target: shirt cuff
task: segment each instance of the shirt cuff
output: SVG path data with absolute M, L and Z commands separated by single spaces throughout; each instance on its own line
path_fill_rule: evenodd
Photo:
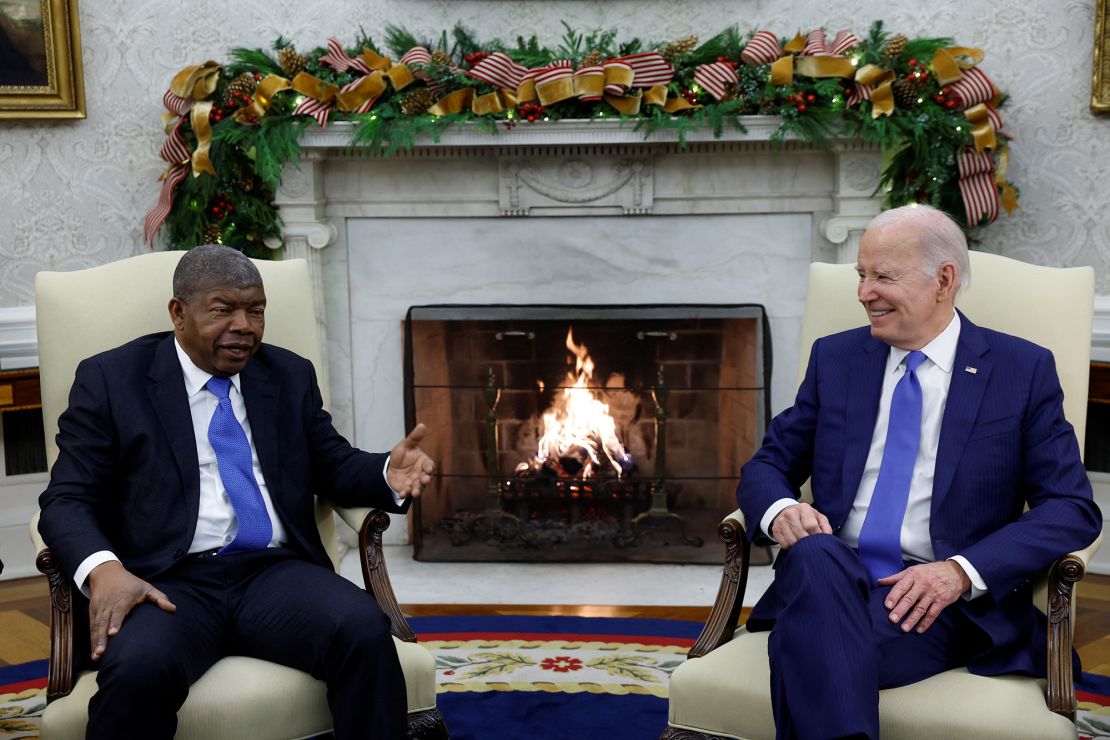
M 775 517 L 786 508 L 799 503 L 796 499 L 790 498 L 782 498 L 775 501 L 769 506 L 760 522 L 760 528 L 764 535 L 773 541 L 775 541 L 770 532 L 771 525 Z
M 389 483 L 387 472 L 390 463 L 391 455 L 387 455 L 385 463 L 383 467 L 383 477 L 387 485 L 393 496 L 395 502 L 398 506 L 402 505 L 405 499 L 402 495 L 395 491 Z
M 78 567 L 75 572 L 74 580 L 80 592 L 87 598 L 91 598 L 91 592 L 88 586 L 87 579 L 92 570 L 103 563 L 112 561 L 121 562 L 111 551 L 105 550 L 95 552 L 87 557 Z
M 968 601 L 973 600 L 987 593 L 987 585 L 979 573 L 964 556 L 959 555 L 955 555 L 947 559 L 957 563 L 964 571 L 968 576 L 972 584 L 968 591 L 963 594 L 962 598 Z

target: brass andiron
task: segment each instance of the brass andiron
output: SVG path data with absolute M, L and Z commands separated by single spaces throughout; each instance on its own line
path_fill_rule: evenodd
M 670 511 L 667 502 L 667 492 L 665 484 L 666 452 L 666 414 L 665 405 L 670 390 L 665 386 L 663 365 L 658 365 L 656 384 L 652 388 L 652 394 L 655 405 L 655 455 L 654 474 L 650 489 L 651 501 L 649 508 L 632 519 L 631 525 L 632 533 L 618 539 L 617 546 L 626 547 L 635 544 L 641 534 L 641 524 L 646 520 L 677 523 L 683 544 L 699 547 L 704 544 L 703 538 L 687 536 L 686 525 L 683 517 Z
M 501 391 L 496 382 L 494 370 L 491 366 L 488 371 L 488 381 L 484 391 L 484 396 L 487 407 L 486 420 L 486 466 L 488 475 L 486 489 L 486 505 L 482 513 L 468 521 L 465 532 L 452 538 L 452 544 L 457 546 L 468 544 L 474 538 L 476 529 L 481 527 L 493 535 L 506 539 L 502 544 L 510 544 L 521 539 L 521 522 L 519 518 L 503 510 L 501 504 L 501 493 L 499 479 L 499 455 L 497 415 L 496 411 L 501 397 Z M 514 534 L 512 538 L 506 538 L 499 525 L 506 520 L 511 523 Z

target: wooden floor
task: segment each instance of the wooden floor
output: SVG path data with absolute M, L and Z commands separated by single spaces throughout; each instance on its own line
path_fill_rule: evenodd
M 44 577 L 0 582 L 0 665 L 9 665 L 47 658 L 49 645 L 49 610 L 48 587 Z M 511 615 L 652 618 L 704 621 L 709 612 L 709 606 L 588 606 L 562 605 L 446 605 L 423 604 L 402 606 L 407 616 L 466 615 Z M 1110 676 L 1110 576 L 1088 575 L 1080 585 L 1075 643 L 1086 671 Z

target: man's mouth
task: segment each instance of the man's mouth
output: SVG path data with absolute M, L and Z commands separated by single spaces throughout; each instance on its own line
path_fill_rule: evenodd
M 879 318 L 893 312 L 893 309 L 888 309 L 884 310 L 873 310 L 869 311 L 869 315 L 874 318 Z
M 251 345 L 237 344 L 235 345 L 221 345 L 220 349 L 234 357 L 241 358 L 249 356 Z

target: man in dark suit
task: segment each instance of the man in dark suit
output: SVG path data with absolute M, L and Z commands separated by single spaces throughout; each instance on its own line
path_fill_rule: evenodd
M 815 341 L 795 404 L 773 420 L 762 447 L 743 468 L 737 495 L 753 539 L 780 544 L 774 583 L 754 608 L 748 626 L 752 631 L 773 629 L 769 641 L 773 706 L 779 738 L 879 737 L 878 690 L 915 682 L 958 665 L 986 675 L 1008 672 L 1045 675 L 1045 617 L 1032 605 L 1030 581 L 1060 556 L 1091 544 L 1102 526 L 1072 428 L 1063 416 L 1062 395 L 1051 352 L 1023 340 L 976 326 L 953 307 L 957 293 L 970 282 L 966 242 L 960 229 L 943 213 L 924 205 L 889 210 L 872 220 L 859 245 L 859 296 L 870 325 Z M 799 487 L 810 478 L 814 503 L 798 502 Z
M 266 299 L 260 275 L 249 259 L 231 248 L 208 244 L 184 254 L 175 272 L 169 309 L 174 331 L 144 337 L 83 361 L 76 371 L 69 407 L 59 420 L 59 456 L 41 500 L 41 532 L 66 572 L 89 598 L 91 658 L 99 663 L 98 690 L 90 702 L 88 738 L 171 738 L 189 686 L 222 656 L 239 653 L 295 667 L 326 681 L 337 738 L 402 738 L 406 731 L 406 690 L 387 618 L 370 595 L 333 572 L 314 520 L 314 493 L 345 506 L 372 506 L 401 514 L 429 481 L 435 465 L 418 446 L 425 430 L 420 425 L 388 454 L 371 454 L 353 448 L 335 430 L 322 402 L 311 362 L 285 350 L 262 343 Z

